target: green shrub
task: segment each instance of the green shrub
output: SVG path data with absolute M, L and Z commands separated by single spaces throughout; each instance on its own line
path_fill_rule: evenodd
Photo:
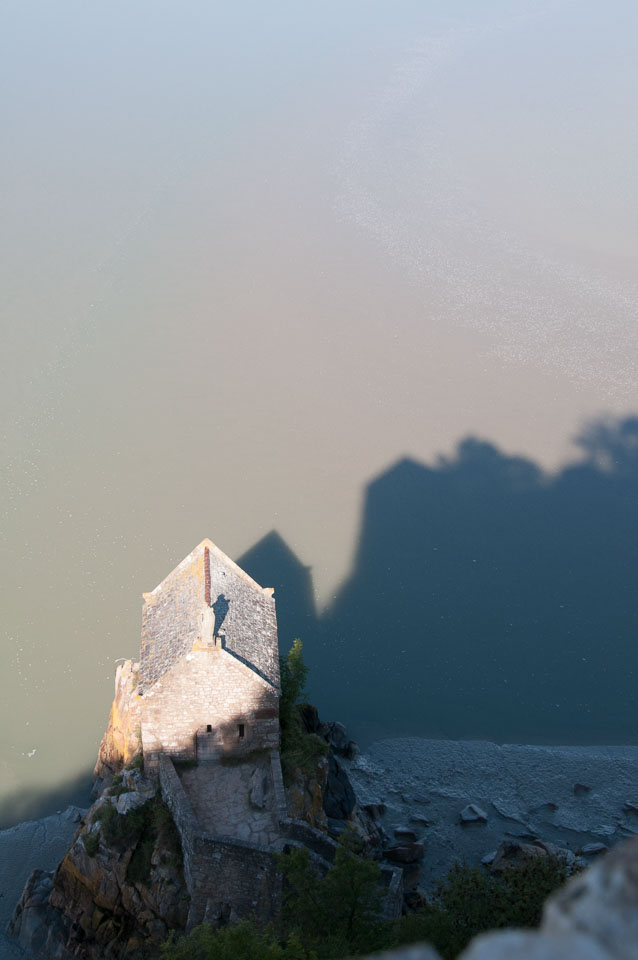
M 164 860 L 177 869 L 182 867 L 183 861 L 180 837 L 169 810 L 158 795 L 138 808 L 126 814 L 119 814 L 111 803 L 106 803 L 97 811 L 94 820 L 100 822 L 102 835 L 107 846 L 120 850 L 133 848 L 133 854 L 127 868 L 127 878 L 132 882 L 145 882 L 150 875 L 152 853 L 158 843 L 164 852 Z
M 130 762 L 128 765 L 129 769 L 137 771 L 143 774 L 144 770 L 144 761 L 143 754 L 140 750 Z
M 281 943 L 270 929 L 260 933 L 255 926 L 247 922 L 243 922 L 235 926 L 222 928 L 217 930 L 205 923 L 195 928 L 186 936 L 176 940 L 174 933 L 161 947 L 161 960 L 315 960 L 314 954 L 306 950 L 293 934 Z
M 316 770 L 318 761 L 329 753 L 329 746 L 321 737 L 306 732 L 300 713 L 301 701 L 304 695 L 308 669 L 303 661 L 301 641 L 296 638 L 286 658 L 280 658 L 281 691 L 280 704 L 281 760 L 284 783 L 289 786 L 297 769 L 307 775 L 312 775 Z
M 126 871 L 126 879 L 132 883 L 144 883 L 149 879 L 152 865 L 152 856 L 155 845 L 155 838 L 149 830 L 146 830 L 137 843 Z
M 148 801 L 146 804 L 124 815 L 118 813 L 114 805 L 106 802 L 97 812 L 95 819 L 100 822 L 103 836 L 106 844 L 112 847 L 121 849 L 133 846 L 143 833 L 150 811 L 150 804 L 154 801 Z
M 107 792 L 108 796 L 118 797 L 127 790 L 123 783 L 123 777 L 121 773 L 116 773 L 113 777 L 111 784 Z
M 85 832 L 82 835 L 82 839 L 87 855 L 92 858 L 96 855 L 99 847 L 99 838 L 97 834 Z
M 296 935 L 300 942 L 320 958 L 337 958 L 353 956 L 390 946 L 394 940 L 391 926 L 378 920 L 382 891 L 379 885 L 380 869 L 378 862 L 358 856 L 361 842 L 354 832 L 347 831 L 343 836 L 335 855 L 334 866 L 322 877 L 315 871 L 307 848 L 294 849 L 280 857 L 280 867 L 286 882 L 282 915 L 285 930 Z
M 438 889 L 436 898 L 421 911 L 401 919 L 397 938 L 403 943 L 425 940 L 431 943 L 445 960 L 454 960 L 472 938 L 481 932 L 507 927 L 534 927 L 539 925 L 544 901 L 567 880 L 567 866 L 561 858 L 547 855 L 531 858 L 506 870 L 500 875 L 488 874 L 483 869 L 455 863 L 446 880 Z

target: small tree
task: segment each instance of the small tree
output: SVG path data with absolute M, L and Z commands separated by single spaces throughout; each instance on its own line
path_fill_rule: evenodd
M 308 673 L 308 668 L 304 663 L 302 654 L 303 646 L 300 639 L 296 638 L 286 657 L 280 657 L 281 696 L 280 701 L 280 715 L 282 728 L 291 722 L 296 712 L 296 707 L 300 704 L 305 693 L 305 689 Z
M 316 951 L 319 958 L 335 958 L 352 956 L 388 945 L 391 937 L 389 926 L 378 921 L 382 893 L 379 886 L 380 868 L 377 862 L 359 856 L 360 842 L 356 834 L 346 831 L 336 852 L 333 867 L 322 877 L 312 865 L 309 852 L 306 848 L 292 850 L 280 858 L 280 866 L 287 883 L 284 899 L 283 916 L 284 928 L 294 932 L 307 949 Z
M 307 774 L 314 774 L 318 760 L 329 752 L 329 748 L 325 741 L 315 734 L 308 734 L 303 725 L 299 710 L 304 698 L 308 669 L 303 660 L 302 652 L 303 648 L 301 640 L 296 638 L 286 657 L 280 659 L 281 692 L 280 699 L 281 757 L 283 776 L 286 784 L 290 783 L 297 768 Z
M 215 930 L 209 923 L 203 923 L 193 929 L 187 936 L 177 939 L 174 934 L 162 945 L 161 952 L 162 960 L 316 960 L 313 954 L 306 951 L 295 936 L 288 937 L 285 942 L 279 942 L 271 929 L 261 932 L 251 923 L 245 921 L 234 926 Z

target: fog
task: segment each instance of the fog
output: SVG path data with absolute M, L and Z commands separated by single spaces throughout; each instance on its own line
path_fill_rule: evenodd
M 368 484 L 407 459 L 435 471 L 469 437 L 533 464 L 536 489 L 562 490 L 568 463 L 611 475 L 621 461 L 626 515 L 634 510 L 633 430 L 618 427 L 638 411 L 636 239 L 638 122 L 631 96 L 637 84 L 635 4 L 563 0 L 251 2 L 5 2 L 0 57 L 3 128 L 2 301 L 3 333 L 3 669 L 1 674 L 0 803 L 16 817 L 35 798 L 62 789 L 91 766 L 107 719 L 116 658 L 138 655 L 142 590 L 150 590 L 206 535 L 237 560 L 273 530 L 303 569 L 305 615 L 277 588 L 284 649 L 299 631 L 313 663 L 312 695 L 321 707 L 344 710 L 356 736 L 399 731 L 381 711 L 372 724 L 363 687 L 349 693 L 366 636 L 347 634 L 346 596 L 368 603 L 361 579 Z M 578 725 L 554 715 L 538 728 L 521 724 L 515 695 L 490 718 L 482 703 L 481 731 L 501 741 L 528 733 L 545 742 L 579 741 Z M 419 713 L 417 694 L 401 712 L 400 732 L 423 733 L 472 736 L 471 724 Z M 617 514 L 595 546 L 609 553 L 612 569 L 638 570 L 624 535 L 632 526 Z M 627 572 L 616 634 L 630 660 L 635 576 Z M 562 547 L 598 505 L 588 473 L 578 523 L 558 521 Z M 619 742 L 635 740 L 628 693 L 616 722 L 599 725 Z M 594 423 L 623 438 L 618 462 L 611 446 L 576 443 Z M 399 703 L 413 666 L 389 675 L 387 696 Z M 597 742 L 595 718 L 615 711 L 611 687 L 581 737 Z M 457 551 L 447 570 L 455 579 L 466 547 L 458 525 L 449 531 Z M 486 578 L 480 600 L 493 619 L 502 597 Z M 420 681 L 435 703 L 445 702 L 433 670 Z M 335 657 L 329 633 L 333 625 L 353 655 Z M 617 676 L 620 651 L 608 637 L 606 652 Z M 412 538 L 411 568 L 428 570 Z M 613 484 L 604 487 L 605 511 L 616 495 Z M 392 578 L 403 560 L 396 546 Z

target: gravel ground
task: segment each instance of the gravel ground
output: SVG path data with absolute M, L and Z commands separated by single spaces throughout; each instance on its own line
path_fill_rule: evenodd
M 426 892 L 444 878 L 455 857 L 474 865 L 506 839 L 539 837 L 575 852 L 586 843 L 601 842 L 609 846 L 638 832 L 638 747 L 569 747 L 502 745 L 481 741 L 450 741 L 404 738 L 377 741 L 346 765 L 360 804 L 381 803 L 387 807 L 381 823 L 392 841 L 396 828 L 409 827 L 426 846 L 420 884 Z M 487 823 L 460 824 L 460 811 L 469 803 L 478 805 L 487 815 Z

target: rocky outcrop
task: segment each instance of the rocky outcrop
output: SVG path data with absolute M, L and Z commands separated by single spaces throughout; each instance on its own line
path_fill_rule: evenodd
M 297 768 L 294 773 L 291 781 L 285 790 L 288 815 L 292 818 L 305 821 L 313 827 L 324 831 L 328 830 L 328 822 L 323 803 L 328 775 L 328 757 L 321 757 L 316 761 L 314 770 L 308 774 Z
M 129 764 L 141 750 L 141 722 L 140 699 L 138 695 L 138 685 L 139 663 L 128 660 L 117 666 L 115 678 L 115 696 L 111 707 L 107 729 L 102 739 L 94 772 L 100 786 L 109 781 L 113 775 Z
M 143 957 L 155 954 L 170 930 L 185 928 L 188 911 L 188 897 L 182 869 L 179 840 L 169 813 L 156 795 L 154 786 L 133 770 L 126 770 L 89 810 L 55 874 L 37 870 L 32 873 L 8 929 L 8 934 L 32 955 L 59 960 L 80 956 L 89 960 Z

